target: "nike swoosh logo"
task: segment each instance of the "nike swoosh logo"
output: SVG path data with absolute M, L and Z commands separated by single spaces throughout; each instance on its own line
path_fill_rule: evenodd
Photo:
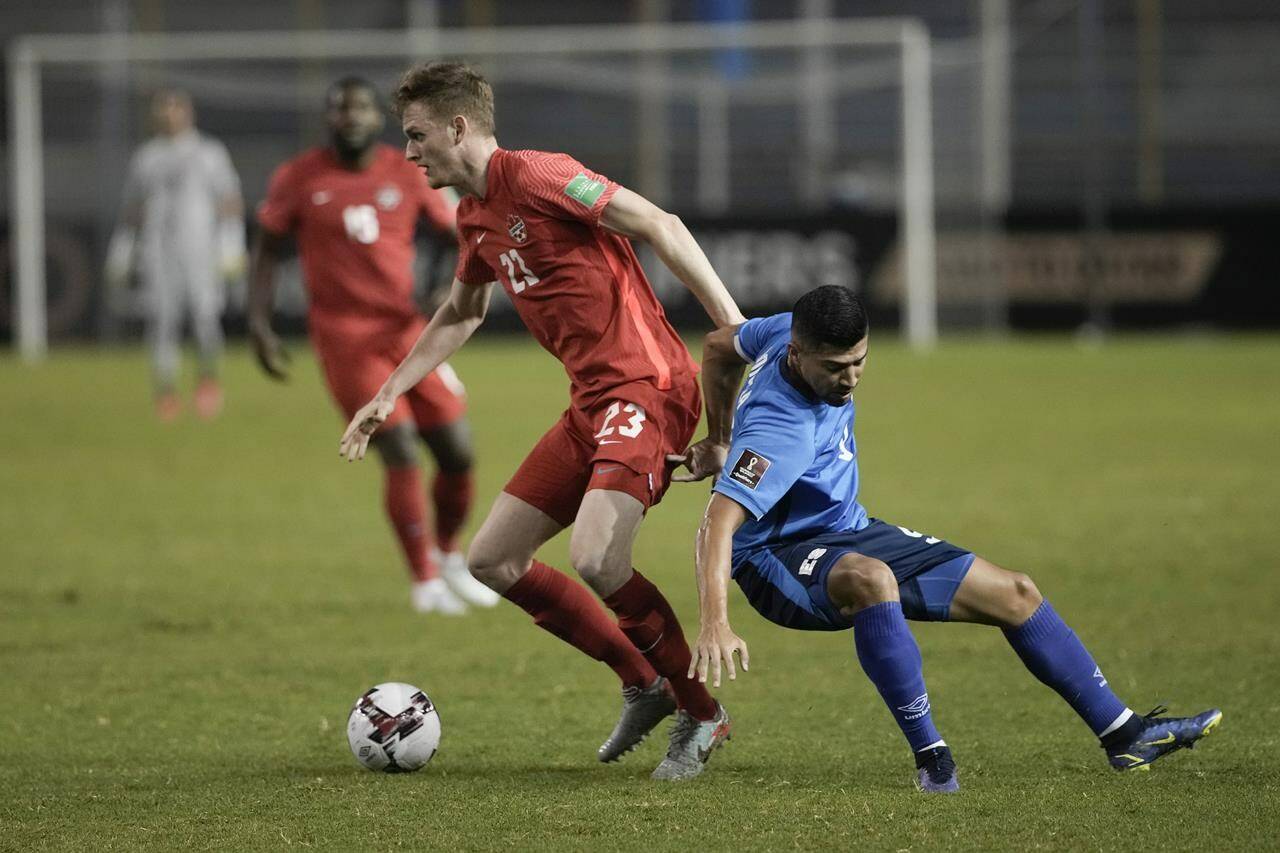
M 328 203 L 333 197 L 332 192 L 326 191 L 317 191 L 312 196 L 312 200 L 313 204 L 319 206 Z
M 624 466 L 619 465 L 612 465 L 610 466 L 600 466 L 595 469 L 595 473 L 602 474 L 610 472 L 618 469 Z
M 484 239 L 488 232 L 484 232 L 476 238 L 476 245 L 479 245 Z
M 1175 741 L 1175 736 L 1171 733 L 1161 739 L 1141 743 L 1140 746 L 1151 746 L 1167 744 Z
M 720 723 L 713 732 L 711 742 L 706 748 L 698 747 L 697 750 L 698 757 L 700 762 L 705 764 L 719 741 L 727 736 L 729 731 L 729 725 L 727 719 Z

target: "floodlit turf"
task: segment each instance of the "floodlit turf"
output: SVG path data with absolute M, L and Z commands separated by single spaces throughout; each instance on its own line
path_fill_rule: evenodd
M 677 850 L 748 849 L 1263 849 L 1279 844 L 1280 646 L 1274 616 L 1280 593 L 1280 338 L 1127 338 L 1090 350 L 1065 339 L 947 343 L 927 358 L 876 340 L 859 396 L 858 444 L 865 501 L 873 515 L 952 540 L 1031 576 L 1088 645 L 1120 694 L 1140 712 L 1161 701 L 1182 714 L 1222 706 L 1225 722 L 1197 751 L 1176 753 L 1142 774 L 1116 775 L 1073 712 L 1024 670 L 997 630 L 970 625 L 916 625 L 938 724 L 955 751 L 964 790 L 955 798 L 927 798 L 914 792 L 909 752 L 857 663 L 849 634 L 799 634 L 767 624 L 731 588 L 733 625 L 751 646 L 752 672 L 718 692 L 736 720 L 734 738 L 697 781 L 677 787 L 648 781 L 666 738 L 653 739 L 619 765 L 598 766 L 593 752 L 614 723 L 620 700 L 612 673 L 538 630 L 510 604 L 458 620 L 414 615 L 395 545 L 381 514 L 378 462 L 342 463 L 336 454 L 340 424 L 301 345 L 290 385 L 261 378 L 242 349 L 227 361 L 228 411 L 218 422 L 159 425 L 151 414 L 141 351 L 60 350 L 39 370 L 0 359 L 0 688 L 0 849 L 328 848 Z M 478 338 L 454 362 L 469 387 L 480 463 L 477 525 L 494 494 L 566 400 L 562 369 L 525 339 Z M 408 680 L 428 690 L 443 716 L 442 751 L 423 773 L 387 777 L 360 769 L 348 753 L 343 725 L 352 700 L 382 680 Z M 690 545 L 707 489 L 677 486 L 642 528 L 635 563 L 666 590 L 690 633 L 697 629 Z M 566 536 L 543 549 L 546 561 L 566 568 Z

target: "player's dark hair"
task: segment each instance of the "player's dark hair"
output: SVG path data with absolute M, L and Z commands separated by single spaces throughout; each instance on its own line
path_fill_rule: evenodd
M 492 135 L 495 131 L 493 91 L 488 82 L 477 72 L 464 64 L 451 62 L 430 62 L 416 65 L 404 73 L 394 93 L 392 100 L 392 110 L 398 116 L 402 116 L 404 111 L 410 104 L 419 102 L 425 105 L 432 115 L 447 120 L 457 115 L 465 116 L 473 127 L 482 133 Z
M 868 320 L 862 301 L 853 291 L 847 288 L 833 285 L 826 285 L 814 289 L 801 296 L 794 306 L 791 329 L 793 341 L 799 341 L 802 345 L 817 346 L 824 345 L 841 349 L 851 348 L 866 336 L 868 329 Z
M 352 89 L 361 89 L 367 91 L 373 99 L 375 104 L 381 109 L 384 104 L 382 94 L 376 85 L 366 78 L 356 75 L 347 75 L 333 82 L 328 88 L 326 94 L 326 107 L 331 106 L 336 98 L 340 97 L 346 91 Z

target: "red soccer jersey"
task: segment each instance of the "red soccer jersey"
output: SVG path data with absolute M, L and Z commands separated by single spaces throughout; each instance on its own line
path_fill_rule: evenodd
M 418 315 L 412 300 L 415 225 L 421 215 L 437 230 L 447 234 L 453 226 L 454 212 L 447 198 L 430 187 L 420 169 L 405 160 L 398 149 L 378 144 L 373 164 L 362 172 L 345 168 L 330 148 L 311 149 L 278 167 L 272 176 L 267 196 L 256 213 L 261 227 L 278 234 L 295 233 L 309 299 L 309 322 L 312 328 L 338 334 L 365 334 Z
M 488 164 L 485 198 L 464 197 L 458 208 L 459 252 L 457 279 L 475 286 L 498 280 L 536 340 L 562 362 L 570 379 L 574 405 L 589 404 L 602 394 L 628 384 L 643 383 L 666 391 L 677 378 L 693 375 L 698 370 L 683 343 L 670 326 L 628 240 L 600 226 L 601 214 L 620 187 L 565 154 L 497 149 Z

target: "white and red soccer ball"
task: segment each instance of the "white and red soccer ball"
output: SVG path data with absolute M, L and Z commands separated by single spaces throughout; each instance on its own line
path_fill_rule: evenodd
M 349 716 L 347 730 L 350 748 L 357 761 L 370 770 L 392 773 L 416 771 L 427 764 L 437 751 L 441 733 L 440 719 L 433 704 L 423 690 L 405 683 L 389 682 L 374 686 L 357 700 Z

